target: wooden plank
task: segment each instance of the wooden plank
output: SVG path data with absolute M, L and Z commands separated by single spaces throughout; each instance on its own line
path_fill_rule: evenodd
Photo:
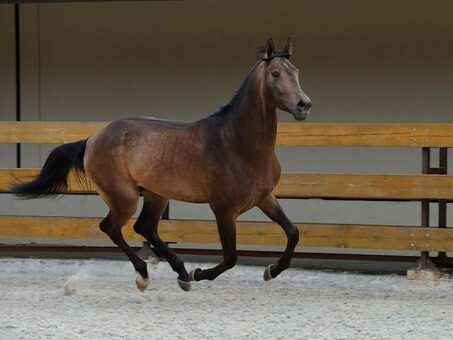
M 277 144 L 283 146 L 321 146 L 325 147 L 329 146 L 344 147 L 453 147 L 453 124 L 278 124 L 278 133 Z
M 286 123 L 278 125 L 277 144 L 281 146 L 332 146 L 389 147 L 453 147 L 453 124 L 305 124 Z M 54 121 L 44 122 L 15 122 L 5 121 L 0 123 L 0 143 L 64 143 L 76 141 L 86 138 L 105 126 L 107 122 L 58 122 Z
M 443 199 L 453 201 L 453 176 L 439 175 L 380 175 L 346 174 L 321 174 L 299 173 L 283 173 L 274 193 L 279 197 L 300 198 L 358 199 L 397 200 L 414 200 L 429 199 L 434 200 Z M 16 169 L 0 169 L 0 192 L 8 192 L 10 184 L 14 182 L 30 180 L 38 173 L 39 169 Z M 90 190 L 85 191 L 72 175 L 70 181 L 69 193 L 95 193 L 93 184 L 90 184 Z
M 327 247 L 358 249 L 404 250 L 429 251 L 453 251 L 453 228 L 433 228 L 363 225 L 331 224 L 319 224 L 299 223 L 301 238 L 299 246 L 304 247 Z M 0 240 L 13 239 L 24 239 L 43 242 L 47 240 L 109 240 L 98 228 L 99 218 L 49 217 L 23 216 L 0 216 Z M 162 220 L 159 227 L 162 240 L 182 243 L 213 244 L 219 243 L 215 222 L 211 221 L 176 220 Z M 281 246 L 286 245 L 286 238 L 281 228 L 272 223 L 260 222 L 238 222 L 237 229 L 237 242 L 242 245 Z M 142 237 L 132 232 L 133 219 L 123 229 L 125 238 L 130 241 L 141 241 Z
M 62 122 L 54 121 L 22 122 L 4 121 L 0 123 L 0 143 L 45 143 L 56 144 L 72 142 L 84 139 L 98 131 L 106 125 L 106 122 Z
M 453 176 L 439 175 L 379 175 L 357 174 L 320 174 L 298 173 L 286 173 L 282 175 L 275 192 L 281 197 L 304 198 L 376 199 L 401 200 L 440 199 L 453 200 Z

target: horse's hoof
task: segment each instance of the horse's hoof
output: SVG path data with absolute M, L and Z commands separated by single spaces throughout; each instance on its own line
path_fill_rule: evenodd
M 148 278 L 143 278 L 141 274 L 137 272 L 136 275 L 136 287 L 142 292 L 144 292 L 147 288 L 149 284 L 150 280 L 148 276 Z
M 267 266 L 264 272 L 263 277 L 264 281 L 268 281 L 274 278 L 271 273 L 271 268 L 275 266 L 274 265 L 270 265 L 268 266 Z
M 196 274 L 202 271 L 202 269 L 201 268 L 197 268 L 193 270 L 189 273 L 190 282 L 191 281 L 197 281 L 195 277 Z
M 187 292 L 190 291 L 191 291 L 191 282 L 189 281 L 183 281 L 178 278 L 177 281 L 178 284 L 181 289 Z

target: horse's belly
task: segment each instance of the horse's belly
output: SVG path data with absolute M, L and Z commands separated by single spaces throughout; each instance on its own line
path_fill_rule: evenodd
M 195 182 L 185 179 L 177 177 L 168 178 L 165 175 L 157 178 L 150 177 L 138 182 L 138 185 L 165 198 L 195 203 L 208 203 L 208 198 L 202 187 Z

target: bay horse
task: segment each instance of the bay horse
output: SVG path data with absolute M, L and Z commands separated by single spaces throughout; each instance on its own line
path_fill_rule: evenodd
M 146 117 L 134 117 L 115 121 L 87 139 L 59 146 L 51 152 L 38 176 L 32 182 L 12 185 L 12 192 L 22 198 L 36 198 L 56 195 L 67 190 L 67 175 L 72 171 L 91 180 L 100 196 L 110 209 L 108 214 L 100 223 L 100 228 L 128 256 L 136 271 L 136 286 L 143 292 L 149 284 L 147 265 L 130 247 L 123 238 L 122 228 L 136 211 L 140 193 L 144 199 L 143 208 L 134 226 L 134 231 L 141 235 L 163 255 L 178 276 L 177 281 L 180 287 L 187 292 L 191 289 L 191 281 L 212 280 L 235 265 L 237 260 L 235 223 L 238 216 L 256 205 L 273 221 L 279 224 L 287 234 L 287 246 L 279 261 L 266 267 L 264 274 L 265 281 L 276 277 L 289 266 L 292 255 L 299 239 L 299 230 L 285 214 L 272 192 L 280 177 L 281 169 L 274 151 L 277 127 L 277 108 L 290 113 L 299 121 L 306 119 L 311 107 L 311 102 L 300 86 L 297 68 L 289 61 L 293 48 L 289 38 L 284 49 L 275 50 L 273 42 L 270 38 L 263 47 L 257 49 L 258 60 L 231 101 L 217 112 L 208 117 L 195 122 L 186 122 L 163 120 Z M 203 269 L 197 268 L 188 273 L 183 262 L 161 239 L 158 233 L 159 220 L 170 199 L 198 203 L 208 203 L 215 216 L 223 252 L 223 262 L 213 268 Z

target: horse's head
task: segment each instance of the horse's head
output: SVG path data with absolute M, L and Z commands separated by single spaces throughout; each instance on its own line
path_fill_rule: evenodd
M 265 63 L 264 70 L 264 94 L 275 106 L 284 111 L 289 112 L 293 115 L 295 119 L 299 121 L 305 119 L 309 113 L 312 106 L 312 103 L 310 99 L 301 88 L 299 82 L 299 70 L 288 60 L 291 55 L 293 47 L 290 39 L 288 38 L 286 46 L 284 49 L 276 51 L 272 39 L 269 39 L 264 46 L 257 49 L 258 56 Z

